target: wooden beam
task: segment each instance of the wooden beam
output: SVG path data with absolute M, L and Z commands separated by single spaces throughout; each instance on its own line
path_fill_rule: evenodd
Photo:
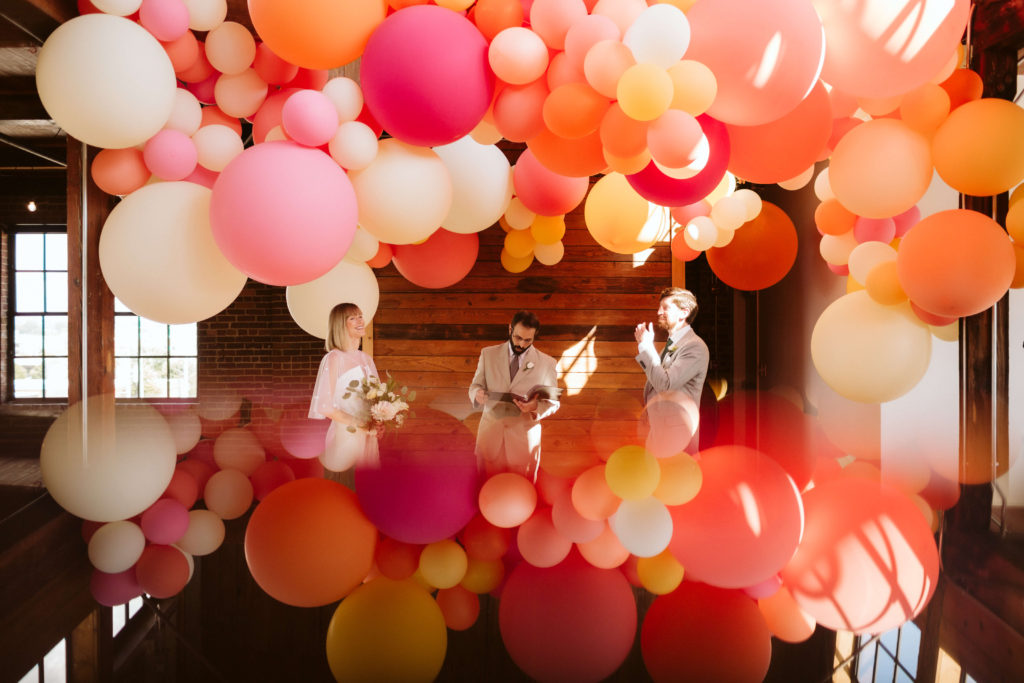
M 971 32 L 972 42 L 976 49 L 986 50 L 996 47 L 1008 47 L 1014 49 L 1024 43 L 1024 0 L 977 0 L 974 4 Z

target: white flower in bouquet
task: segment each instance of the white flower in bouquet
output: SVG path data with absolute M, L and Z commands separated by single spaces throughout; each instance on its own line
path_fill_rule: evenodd
M 398 410 L 394 404 L 386 402 L 380 402 L 371 406 L 370 415 L 374 422 L 380 422 L 382 423 L 392 421 L 398 413 Z

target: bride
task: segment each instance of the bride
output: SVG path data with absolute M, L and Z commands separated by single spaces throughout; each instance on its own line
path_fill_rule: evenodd
M 342 303 L 335 306 L 330 313 L 325 344 L 328 352 L 321 361 L 315 384 L 308 417 L 318 419 L 330 419 L 331 423 L 327 432 L 324 452 L 319 458 L 326 469 L 337 472 L 345 471 L 355 466 L 379 465 L 378 434 L 364 428 L 370 421 L 366 402 L 360 393 L 350 389 L 349 384 L 378 374 L 373 359 L 359 348 L 365 333 L 365 320 L 359 307 L 351 303 Z

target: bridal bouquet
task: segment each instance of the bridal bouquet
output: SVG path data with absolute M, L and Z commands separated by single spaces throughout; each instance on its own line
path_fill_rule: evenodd
M 359 394 L 365 402 L 368 418 L 365 428 L 371 431 L 383 425 L 384 429 L 401 427 L 409 414 L 409 402 L 415 400 L 415 391 L 410 392 L 406 386 L 399 387 L 397 382 L 388 372 L 384 381 L 374 375 L 360 380 L 352 380 L 343 398 L 347 398 L 353 393 Z M 356 431 L 355 427 L 349 426 L 348 430 L 352 432 Z

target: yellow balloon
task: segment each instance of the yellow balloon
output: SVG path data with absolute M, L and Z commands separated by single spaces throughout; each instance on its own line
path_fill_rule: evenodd
M 566 230 L 564 215 L 556 216 L 549 216 L 537 215 L 530 227 L 530 232 L 536 243 L 546 245 L 555 243 L 560 241 L 565 234 Z
M 589 232 L 602 247 L 619 254 L 631 254 L 650 248 L 661 236 L 666 235 L 670 219 L 664 216 L 645 199 L 637 193 L 621 173 L 611 173 L 602 177 L 592 186 L 584 207 L 584 218 Z
M 668 458 L 663 458 L 658 461 L 660 468 L 660 479 L 652 495 L 667 505 L 680 505 L 688 502 L 696 496 L 702 484 L 703 474 L 695 458 L 684 452 Z
M 484 560 L 469 558 L 465 574 L 460 584 L 465 589 L 478 594 L 488 593 L 498 588 L 505 575 L 504 565 L 501 560 Z
M 695 116 L 706 112 L 714 100 L 717 93 L 717 81 L 711 69 L 701 62 L 684 59 L 668 69 L 668 74 L 673 82 L 673 97 L 669 108 L 685 111 Z
M 605 466 L 605 478 L 608 486 L 615 495 L 624 500 L 639 500 L 651 496 L 656 488 L 660 477 L 660 467 L 656 458 L 644 448 L 639 446 L 623 446 L 612 453 Z
M 453 587 L 461 582 L 465 575 L 468 565 L 468 560 L 465 550 L 453 540 L 447 539 L 426 545 L 421 552 L 419 564 L 419 569 L 425 580 L 435 587 L 442 589 Z
M 504 248 L 513 258 L 524 258 L 532 253 L 535 243 L 531 230 L 511 230 L 505 235 Z
M 438 676 L 445 657 L 447 645 L 447 630 L 442 612 L 429 593 L 411 580 L 399 581 L 378 577 L 356 589 L 338 605 L 329 623 L 326 638 L 326 654 L 331 671 L 337 681 L 363 681 L 370 683 L 379 681 L 430 682 Z
M 681 583 L 684 575 L 684 568 L 667 548 L 656 556 L 639 558 L 637 565 L 637 572 L 641 583 L 644 588 L 655 595 L 662 595 L 673 592 Z
M 650 63 L 639 63 L 628 68 L 619 79 L 616 90 L 616 96 L 619 105 L 627 116 L 638 121 L 651 121 L 657 118 L 667 110 L 672 103 L 674 92 L 673 80 L 665 69 Z
M 505 270 L 511 273 L 519 273 L 525 271 L 532 263 L 534 259 L 532 252 L 523 257 L 515 257 L 509 254 L 507 250 L 503 248 L 500 254 L 499 258 L 502 265 Z

